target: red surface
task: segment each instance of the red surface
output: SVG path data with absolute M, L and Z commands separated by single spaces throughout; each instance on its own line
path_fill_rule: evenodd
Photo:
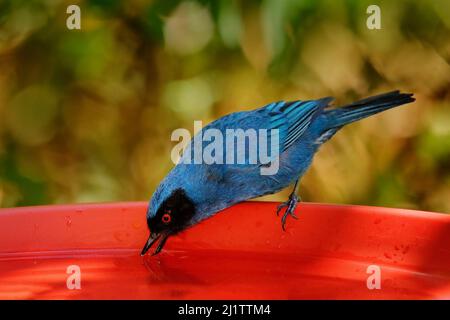
M 450 215 L 405 210 L 370 207 L 324 205 L 301 203 L 297 209 L 298 220 L 289 219 L 286 232 L 281 231 L 280 219 L 275 216 L 276 203 L 251 202 L 237 205 L 168 241 L 162 253 L 156 256 L 141 257 L 139 253 L 148 235 L 145 220 L 146 203 L 123 203 L 111 204 L 35 207 L 0 210 L 0 299 L 117 299 L 121 298 L 134 299 L 349 299 L 450 299 Z M 68 265 L 78 265 L 81 270 L 81 290 L 69 290 L 65 284 L 68 276 L 66 272 Z M 378 265 L 381 269 L 381 289 L 369 290 L 366 286 L 368 265 Z

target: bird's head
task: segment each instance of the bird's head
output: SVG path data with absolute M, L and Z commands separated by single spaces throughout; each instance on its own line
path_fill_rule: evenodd
M 167 196 L 156 201 L 152 201 L 147 212 L 147 223 L 150 231 L 150 235 L 140 255 L 144 255 L 157 240 L 160 239 L 154 254 L 160 253 L 168 237 L 181 231 L 190 226 L 190 222 L 195 213 L 195 206 L 193 202 L 186 194 L 184 190 L 180 188 L 173 191 Z M 160 197 L 160 193 L 153 196 Z

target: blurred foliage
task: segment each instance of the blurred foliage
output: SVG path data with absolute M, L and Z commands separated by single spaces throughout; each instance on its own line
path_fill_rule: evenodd
M 450 0 L 414 1 L 376 1 L 382 11 L 382 30 L 366 29 L 366 8 L 374 1 L 298 0 L 233 1 L 119 0 L 66 1 L 62 0 L 0 0 L 0 206 L 6 207 L 38 204 L 128 200 L 147 200 L 161 179 L 170 169 L 171 131 L 180 127 L 192 128 L 192 121 L 201 119 L 205 123 L 231 112 L 254 108 L 276 100 L 308 99 L 331 95 L 335 96 L 337 105 L 380 92 L 396 89 L 416 93 L 416 103 L 390 111 L 345 128 L 320 150 L 311 169 L 303 180 L 301 194 L 306 201 L 364 204 L 401 207 L 450 212 Z M 82 30 L 66 29 L 66 8 L 70 3 L 81 6 Z M 265 198 L 283 201 L 290 190 Z

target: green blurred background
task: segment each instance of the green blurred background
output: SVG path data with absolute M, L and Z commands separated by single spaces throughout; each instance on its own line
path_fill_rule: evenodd
M 170 152 L 175 143 L 170 141 L 170 133 L 181 126 L 192 130 L 194 120 L 203 120 L 204 124 L 230 112 L 255 108 L 272 101 L 316 98 L 331 95 L 336 97 L 336 104 L 347 103 L 359 98 L 394 89 L 415 93 L 417 101 L 413 104 L 390 111 L 345 128 L 320 150 L 311 169 L 303 179 L 300 194 L 305 201 L 363 204 L 450 212 L 450 1 L 339 1 L 335 0 L 195 1 L 94 0 L 90 1 L 0 0 L 0 207 L 85 202 L 148 200 L 159 182 L 172 166 Z M 66 25 L 66 7 L 77 3 L 81 8 L 81 30 L 67 30 Z M 382 30 L 368 30 L 366 9 L 371 3 L 381 6 Z M 264 199 L 285 200 L 290 190 Z

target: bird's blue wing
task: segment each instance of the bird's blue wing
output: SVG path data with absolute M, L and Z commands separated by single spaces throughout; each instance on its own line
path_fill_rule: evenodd
M 334 99 L 330 97 L 314 100 L 285 102 L 283 101 L 272 103 L 260 109 L 260 111 L 267 113 L 269 117 L 269 129 L 278 129 L 279 149 L 282 152 L 289 148 L 306 130 L 309 126 L 314 118 L 321 113 L 324 108 Z

